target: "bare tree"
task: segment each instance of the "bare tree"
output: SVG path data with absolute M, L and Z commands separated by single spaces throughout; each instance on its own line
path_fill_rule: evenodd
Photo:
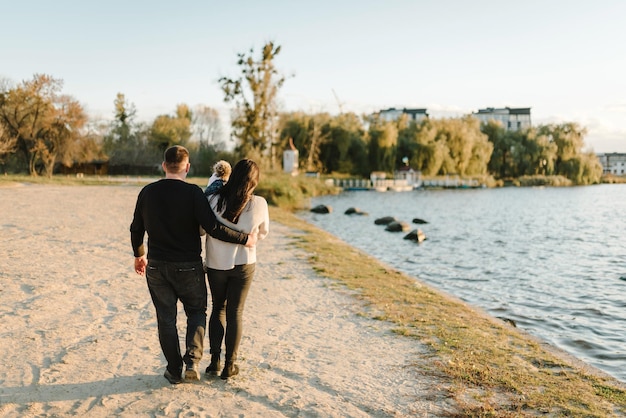
M 192 128 L 192 138 L 196 140 L 201 144 L 206 145 L 215 145 L 218 143 L 223 142 L 223 136 L 224 132 L 221 123 L 219 114 L 216 109 L 206 106 L 199 106 L 193 111 Z
M 285 80 L 275 68 L 274 60 L 282 48 L 271 41 L 264 45 L 259 59 L 255 61 L 253 48 L 246 54 L 238 54 L 238 64 L 241 69 L 242 77 L 236 78 L 221 77 L 219 82 L 225 95 L 224 102 L 232 102 L 237 106 L 233 112 L 232 127 L 232 133 L 238 140 L 237 150 L 242 156 L 249 155 L 256 155 L 267 158 L 271 156 L 272 147 L 277 137 L 277 95 Z

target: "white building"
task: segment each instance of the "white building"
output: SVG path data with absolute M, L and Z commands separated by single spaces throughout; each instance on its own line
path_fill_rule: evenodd
M 622 175 L 626 175 L 626 153 L 602 153 L 597 155 L 603 167 L 603 173 L 606 174 Z
M 507 107 L 503 108 L 490 108 L 480 109 L 476 112 L 471 114 L 483 122 L 487 122 L 493 120 L 500 122 L 505 129 L 511 131 L 515 131 L 532 127 L 531 126 L 530 108 L 512 108 Z
M 426 108 L 420 109 L 414 109 L 402 108 L 404 109 L 388 108 L 390 109 L 381 110 L 379 113 L 380 118 L 387 121 L 394 121 L 400 118 L 404 114 L 408 115 L 409 120 L 418 123 L 424 119 L 427 119 L 429 116 Z

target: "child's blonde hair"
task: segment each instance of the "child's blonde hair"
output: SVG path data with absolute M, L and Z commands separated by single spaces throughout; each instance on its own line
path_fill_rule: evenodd
M 228 179 L 232 171 L 231 165 L 226 161 L 224 160 L 220 160 L 213 166 L 213 170 L 215 174 L 219 177 L 223 179 Z

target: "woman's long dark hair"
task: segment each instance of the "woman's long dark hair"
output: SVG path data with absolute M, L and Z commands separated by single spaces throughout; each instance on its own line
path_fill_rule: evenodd
M 223 211 L 223 217 L 233 223 L 237 223 L 240 215 L 246 205 L 252 196 L 259 180 L 259 169 L 257 164 L 253 161 L 249 159 L 241 159 L 234 167 L 228 181 L 218 192 L 217 212 Z

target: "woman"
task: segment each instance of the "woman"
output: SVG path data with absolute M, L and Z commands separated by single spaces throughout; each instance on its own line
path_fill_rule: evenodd
M 215 239 L 207 234 L 205 251 L 206 257 L 205 264 L 207 269 L 212 301 L 212 310 L 209 322 L 209 335 L 211 362 L 205 371 L 209 375 L 217 375 L 220 368 L 220 358 L 222 342 L 225 336 L 225 363 L 221 375 L 222 380 L 238 374 L 239 370 L 235 363 L 242 334 L 242 317 L 245 301 L 254 275 L 256 258 L 256 247 L 246 247 L 242 245 L 229 243 Z M 240 231 L 258 235 L 258 240 L 265 238 L 269 231 L 269 218 L 267 202 L 263 197 L 252 195 L 259 180 L 259 169 L 256 163 L 249 159 L 243 159 L 237 163 L 233 169 L 228 182 L 216 193 L 208 197 L 209 203 L 218 220 L 229 227 Z

